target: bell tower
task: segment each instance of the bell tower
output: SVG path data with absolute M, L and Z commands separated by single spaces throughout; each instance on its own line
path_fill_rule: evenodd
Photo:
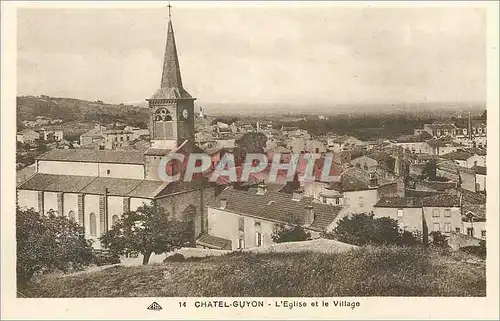
M 149 124 L 151 144 L 149 149 L 144 153 L 145 159 L 145 177 L 149 180 L 160 180 L 158 172 L 161 166 L 161 162 L 164 157 L 170 153 L 177 151 L 187 153 L 191 152 L 195 145 L 194 114 L 194 98 L 183 88 L 174 32 L 170 12 L 170 4 L 169 7 L 169 17 L 165 52 L 160 87 L 151 98 L 147 99 L 149 106 Z
M 170 12 L 170 4 L 169 7 L 169 18 L 167 30 L 167 37 L 160 88 L 154 94 L 151 98 L 147 99 L 149 103 L 150 115 L 149 123 L 151 139 L 150 153 L 161 154 L 183 146 L 194 146 L 194 99 L 183 87 L 174 33 Z

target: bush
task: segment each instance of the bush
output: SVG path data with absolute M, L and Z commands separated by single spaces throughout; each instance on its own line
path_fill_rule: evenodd
M 277 243 L 301 241 L 311 240 L 311 234 L 303 229 L 299 224 L 293 225 L 278 224 L 274 226 L 274 228 L 272 236 L 272 240 Z
M 373 214 L 354 214 L 351 216 L 342 218 L 332 233 L 326 233 L 324 237 L 335 239 L 339 241 L 359 246 L 370 245 L 415 245 L 420 243 L 419 239 L 414 236 L 411 232 L 405 231 L 400 229 L 396 220 L 387 217 L 375 218 Z

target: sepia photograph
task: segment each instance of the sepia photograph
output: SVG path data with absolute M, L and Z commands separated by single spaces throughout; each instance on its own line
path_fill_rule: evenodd
M 362 310 L 369 298 L 427 298 L 430 305 L 449 298 L 485 299 L 498 281 L 490 279 L 486 272 L 498 275 L 498 265 L 487 263 L 498 259 L 498 105 L 492 105 L 488 65 L 492 44 L 488 39 L 491 5 L 426 5 L 417 2 L 404 5 L 339 5 L 334 2 L 155 2 L 144 5 L 117 1 L 108 5 L 42 2 L 15 6 L 11 16 L 16 33 L 2 32 L 2 57 L 6 40 L 12 41 L 14 79 L 2 74 L 2 93 L 7 78 L 13 88 L 9 119 L 2 99 L 2 126 L 13 127 L 8 136 L 2 133 L 2 144 L 11 141 L 12 153 L 2 146 L 2 160 L 9 151 L 16 170 L 2 166 L 2 194 L 15 194 L 6 227 L 2 208 L 2 232 L 8 228 L 13 292 L 21 304 L 29 299 L 148 298 L 138 307 L 142 313 L 166 313 L 170 309 L 216 309 L 220 311 L 296 311 L 313 308 L 330 317 L 337 311 Z M 3 181 L 6 171 L 12 173 L 10 182 Z

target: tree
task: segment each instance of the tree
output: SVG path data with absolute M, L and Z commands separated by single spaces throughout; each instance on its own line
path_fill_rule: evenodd
M 437 170 L 436 160 L 432 160 L 425 164 L 423 169 L 422 174 L 423 175 L 431 180 L 436 180 L 437 174 L 436 172 Z
M 375 218 L 373 214 L 364 214 L 354 214 L 350 216 L 342 218 L 338 223 L 337 227 L 332 232 L 325 235 L 328 238 L 333 238 L 343 242 L 360 246 L 367 245 L 385 245 L 394 244 L 409 245 L 414 242 L 409 240 L 409 235 L 400 229 L 396 220 L 387 217 Z
M 37 147 L 37 152 L 42 153 L 44 153 L 48 151 L 49 150 L 44 140 L 43 139 L 40 139 L 36 140 Z
M 113 253 L 120 255 L 141 253 L 143 256 L 143 265 L 147 264 L 152 253 L 159 254 L 172 251 L 187 245 L 192 241 L 193 234 L 187 223 L 169 217 L 169 214 L 161 207 L 154 203 L 151 205 L 144 204 L 135 211 L 125 213 L 119 221 L 107 232 L 100 239 L 102 244 Z
M 274 228 L 272 236 L 272 240 L 277 243 L 301 241 L 311 240 L 311 234 L 303 229 L 299 224 L 276 224 Z
M 30 280 L 34 274 L 41 272 L 47 272 L 57 270 L 63 271 L 74 270 L 79 270 L 91 263 L 92 257 L 92 251 L 91 242 L 85 239 L 83 228 L 73 221 L 65 217 L 57 217 L 53 215 L 45 216 L 41 216 L 36 212 L 32 210 L 22 210 L 17 207 L 16 218 L 17 260 L 17 280 L 20 285 L 24 284 Z
M 248 132 L 236 140 L 236 145 L 242 150 L 243 154 L 252 153 L 263 153 L 266 146 L 267 140 L 267 136 L 260 132 Z

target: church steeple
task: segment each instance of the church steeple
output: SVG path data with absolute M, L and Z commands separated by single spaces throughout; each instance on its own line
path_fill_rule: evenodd
M 188 99 L 192 98 L 191 96 L 183 87 L 178 56 L 171 16 L 170 11 L 171 6 L 169 4 L 169 20 L 167 30 L 167 37 L 164 58 L 160 88 L 153 96 L 151 99 Z
M 181 147 L 188 152 L 195 144 L 194 113 L 194 99 L 183 87 L 176 44 L 172 22 L 170 16 L 170 5 L 169 7 L 169 20 L 167 30 L 167 35 L 160 87 L 152 97 L 148 99 L 150 112 L 150 117 L 149 124 L 151 140 L 151 147 L 145 152 L 148 162 L 146 177 L 149 179 L 155 177 L 159 167 L 155 163 L 157 156 L 165 156 L 172 150 Z

